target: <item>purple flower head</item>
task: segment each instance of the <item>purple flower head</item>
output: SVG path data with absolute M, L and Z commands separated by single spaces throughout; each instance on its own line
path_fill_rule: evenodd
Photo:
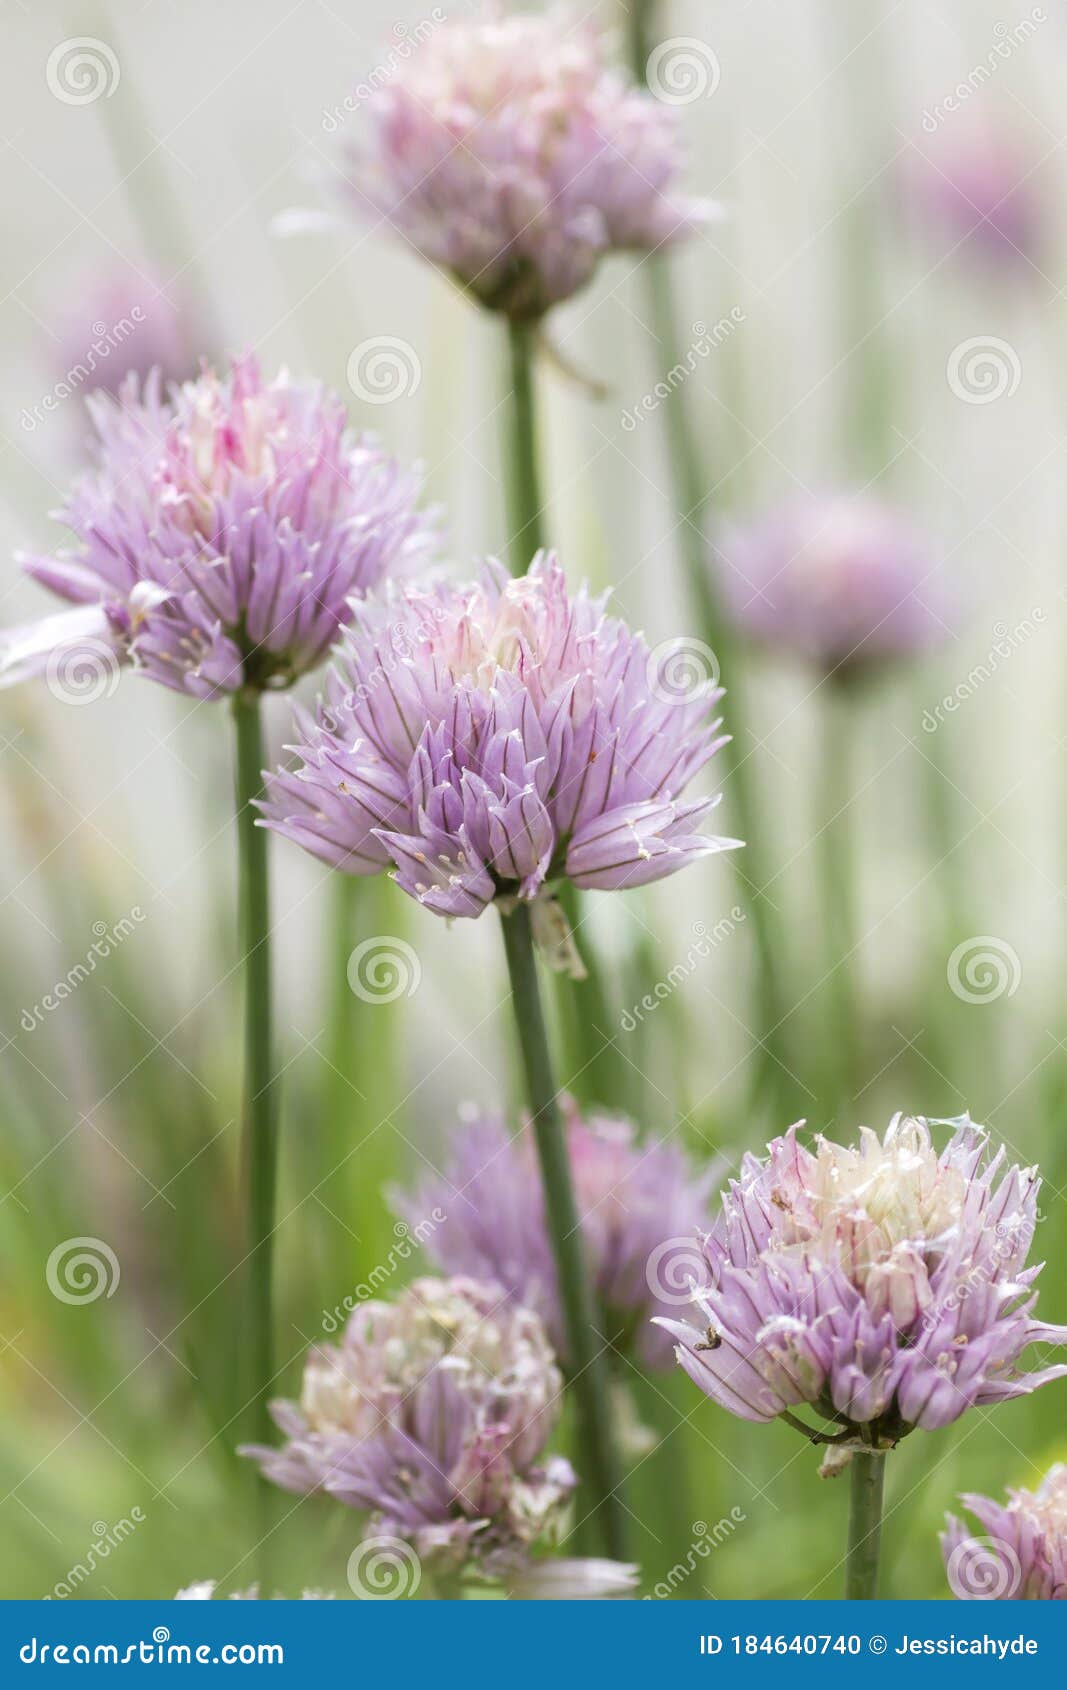
M 214 1600 L 217 1586 L 217 1580 L 206 1580 L 194 1583 L 178 1591 L 173 1599 L 184 1600 Z M 229 1600 L 260 1600 L 260 1593 L 258 1585 L 253 1585 L 246 1590 L 231 1593 Z M 302 1600 L 333 1600 L 331 1594 L 315 1590 L 304 1590 L 301 1594 Z M 287 1599 L 277 1594 L 274 1599 Z
M 283 687 L 317 664 L 353 613 L 352 602 L 420 548 L 427 536 L 414 507 L 415 483 L 370 443 L 349 438 L 341 400 L 317 386 L 293 384 L 284 373 L 266 384 L 253 357 L 243 357 L 223 379 L 209 369 L 163 398 L 159 373 L 153 371 L 139 392 L 136 376 L 125 381 L 118 402 L 99 394 L 88 401 L 99 439 L 97 468 L 77 483 L 60 517 L 77 535 L 77 549 L 27 559 L 29 573 L 79 609 L 8 634 L 0 645 L 0 675 L 9 682 L 92 650 L 133 665 L 174 690 L 205 698 L 250 687 Z
M 984 128 L 948 136 L 928 154 L 910 155 L 904 183 L 907 210 L 949 251 L 959 251 L 988 263 L 1025 268 L 1040 257 L 1047 217 L 1033 175 L 1034 164 L 1009 136 Z
M 843 1428 L 839 1438 L 887 1448 L 913 1428 L 935 1429 L 954 1421 L 968 1409 L 1020 1396 L 1067 1372 L 1063 1363 L 1025 1374 L 1018 1364 L 1032 1343 L 1067 1343 L 1067 1327 L 1047 1326 L 1033 1317 L 1039 1265 L 1027 1267 L 1040 1182 L 1035 1169 L 1004 1168 L 1004 1149 L 989 1156 L 987 1133 L 962 1117 L 939 1156 L 926 1121 L 897 1115 L 882 1138 L 863 1127 L 858 1146 L 846 1147 L 818 1137 L 811 1151 L 799 1144 L 796 1127 L 770 1145 L 765 1159 L 747 1155 L 704 1247 L 708 1281 L 694 1289 L 696 1324 L 668 1321 L 682 1367 L 711 1398 L 743 1419 L 766 1422 L 804 1402 Z
M 653 1314 L 671 1312 L 678 1304 L 675 1263 L 693 1257 L 693 1236 L 708 1224 L 710 1198 L 722 1170 L 714 1164 L 697 1173 L 681 1147 L 661 1141 L 638 1142 L 631 1122 L 601 1115 L 583 1118 L 573 1100 L 564 1099 L 567 1146 L 590 1272 L 612 1336 L 622 1328 L 644 1366 L 667 1367 L 674 1353 L 670 1337 L 649 1322 Z M 565 1332 L 534 1144 L 528 1122 L 512 1134 L 501 1117 L 473 1114 L 455 1133 L 444 1177 L 430 1179 L 396 1204 L 437 1268 L 500 1283 L 515 1300 L 539 1313 L 559 1354 L 566 1355 Z
M 738 623 L 757 641 L 790 651 L 829 670 L 855 668 L 919 653 L 945 636 L 937 595 L 928 584 L 933 562 L 915 534 L 895 512 L 870 495 L 845 493 L 793 500 L 727 541 L 721 567 L 723 585 Z
M 960 1499 L 982 1528 L 982 1535 L 973 1535 L 957 1517 L 949 1514 L 940 1540 L 950 1586 L 958 1600 L 1067 1599 L 1067 1465 L 1054 1464 L 1036 1491 L 1010 1490 L 1006 1506 L 982 1495 L 966 1494 Z
M 85 277 L 75 300 L 68 296 L 57 307 L 58 344 L 50 353 L 50 363 L 59 371 L 64 392 L 87 394 L 99 389 L 117 397 L 124 378 L 132 372 L 144 378 L 156 367 L 166 382 L 195 377 L 199 364 L 198 337 L 188 304 L 175 286 L 167 285 L 148 265 L 116 265 Z
M 557 1456 L 540 1459 L 558 1417 L 562 1380 L 542 1324 L 535 1314 L 508 1301 L 498 1288 L 462 1279 L 423 1278 L 415 1282 L 392 1303 L 366 1301 L 351 1316 L 340 1345 L 312 1350 L 306 1364 L 300 1404 L 277 1402 L 271 1412 L 287 1440 L 281 1449 L 249 1447 L 267 1477 L 297 1494 L 324 1491 L 352 1507 L 370 1511 L 374 1533 L 394 1534 L 411 1543 L 421 1558 L 458 1567 L 472 1560 L 490 1574 L 522 1562 L 532 1544 L 555 1529 L 576 1481 L 568 1462 Z
M 601 34 L 592 23 L 558 7 L 543 15 L 503 16 L 490 4 L 478 22 L 441 22 L 393 75 L 367 98 L 370 142 L 349 152 L 345 181 L 359 211 L 384 219 L 428 260 L 446 271 L 486 306 L 516 317 L 535 318 L 588 283 L 601 257 L 612 250 L 649 251 L 688 233 L 708 216 L 709 208 L 682 195 L 675 183 L 682 160 L 677 115 L 609 64 Z
M 361 875 L 392 867 L 402 889 L 439 915 L 476 917 L 497 897 L 532 900 L 563 875 L 582 888 L 624 889 L 659 879 L 701 856 L 732 844 L 693 831 L 713 801 L 681 798 L 689 781 L 723 743 L 711 710 L 722 693 L 710 684 L 685 693 L 667 687 L 644 641 L 583 590 L 572 596 L 552 555 L 536 558 L 528 575 L 514 580 L 496 565 L 473 587 L 400 585 L 386 601 L 367 607 L 346 634 L 316 717 L 298 710 L 300 768 L 269 779 L 266 823 L 330 864 Z

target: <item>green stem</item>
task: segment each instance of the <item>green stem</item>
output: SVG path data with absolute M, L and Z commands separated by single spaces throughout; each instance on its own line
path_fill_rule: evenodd
M 597 1312 L 587 1267 L 539 990 L 529 907 L 522 903 L 501 919 L 516 1025 L 543 1184 L 546 1213 L 556 1267 L 569 1356 L 569 1378 L 577 1407 L 579 1468 L 607 1554 L 625 1560 L 624 1515 L 620 1499 L 621 1476 L 614 1444 L 606 1354 L 596 1328 Z
M 853 903 L 853 857 L 849 810 L 854 797 L 851 782 L 851 716 L 855 705 L 844 682 L 829 679 L 821 757 L 821 795 L 816 815 L 823 821 L 817 838 L 821 915 L 825 937 L 825 1003 L 821 1041 L 815 1046 L 826 1051 L 827 1071 L 823 1096 L 827 1109 L 846 1117 L 854 1099 L 860 1071 L 859 1046 L 860 1021 L 853 957 L 855 925 Z
M 540 493 L 538 462 L 538 437 L 534 383 L 534 347 L 538 330 L 537 322 L 508 319 L 511 389 L 508 475 L 506 479 L 512 574 L 524 575 L 533 556 L 544 544 L 543 510 Z
M 744 729 L 747 712 L 742 683 L 743 657 L 715 588 L 704 521 L 712 477 L 698 439 L 686 393 L 679 387 L 663 408 L 680 541 L 692 601 L 705 642 L 714 652 L 729 688 L 728 709 L 732 740 L 719 754 L 727 800 L 745 850 L 729 854 L 749 916 L 757 957 L 755 988 L 760 1080 L 786 1110 L 796 1101 L 784 1027 L 787 1018 L 782 987 L 784 953 L 774 909 L 763 890 L 770 882 L 762 845 L 764 826 L 755 795 L 754 771 Z M 669 258 L 661 254 L 648 257 L 640 267 L 660 366 L 669 370 L 684 364 L 685 354 L 677 328 L 679 317 Z M 653 43 L 652 19 L 654 0 L 629 0 L 629 42 L 634 77 L 643 84 Z
M 853 1456 L 850 1466 L 851 1479 L 848 1547 L 846 1565 L 846 1599 L 873 1600 L 877 1595 L 886 1456 L 858 1453 Z
M 277 1151 L 277 1136 L 272 1053 L 272 1018 L 267 833 L 256 825 L 254 802 L 262 793 L 262 769 L 265 763 L 259 693 L 248 689 L 235 695 L 233 708 L 236 737 L 236 805 L 240 874 L 241 949 L 245 978 L 244 1031 L 243 1163 L 246 1186 L 246 1262 L 248 1374 L 248 1435 L 257 1442 L 269 1436 L 271 1427 L 267 1406 L 274 1379 L 272 1271 Z

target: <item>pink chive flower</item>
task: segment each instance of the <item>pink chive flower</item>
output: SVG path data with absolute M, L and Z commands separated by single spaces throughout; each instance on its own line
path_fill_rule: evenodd
M 1006 1506 L 982 1495 L 966 1494 L 960 1499 L 982 1528 L 981 1535 L 973 1535 L 957 1517 L 949 1514 L 940 1540 L 950 1586 L 958 1600 L 1067 1599 L 1067 1465 L 1053 1465 L 1037 1490 L 1010 1489 Z
M 126 661 L 168 687 L 202 698 L 253 688 L 285 686 L 319 662 L 353 612 L 352 602 L 419 551 L 428 537 L 415 509 L 415 482 L 370 443 L 349 437 L 342 401 L 317 386 L 292 383 L 285 374 L 265 383 L 254 357 L 242 357 L 224 378 L 208 369 L 164 398 L 158 371 L 139 389 L 136 377 L 126 379 L 118 403 L 100 394 L 88 401 L 99 438 L 97 467 L 78 482 L 59 516 L 77 536 L 76 548 L 24 560 L 30 575 L 77 608 L 0 637 L 0 679 L 10 682 L 95 651 L 115 662 Z
M 310 1352 L 300 1403 L 275 1402 L 271 1412 L 287 1440 L 281 1449 L 246 1447 L 268 1478 L 298 1495 L 321 1491 L 370 1515 L 369 1538 L 398 1537 L 431 1569 L 456 1572 L 467 1566 L 488 1578 L 508 1580 L 527 1573 L 533 1546 L 559 1537 L 562 1515 L 577 1480 L 567 1460 L 544 1452 L 560 1413 L 562 1379 L 541 1320 L 508 1300 L 499 1288 L 463 1279 L 416 1280 L 392 1303 L 367 1301 L 352 1313 L 340 1346 L 325 1345 Z
M 597 27 L 558 7 L 542 15 L 502 16 L 489 5 L 477 22 L 443 22 L 367 101 L 370 139 L 349 152 L 344 176 L 350 197 L 362 213 L 385 220 L 428 260 L 450 274 L 483 304 L 518 318 L 535 318 L 588 283 L 603 255 L 614 250 L 651 250 L 689 233 L 709 216 L 709 207 L 684 197 L 677 186 L 681 152 L 677 113 L 639 88 L 609 61 Z
M 193 1584 L 178 1591 L 173 1599 L 182 1600 L 209 1600 L 214 1599 L 217 1586 L 217 1580 L 205 1580 Z M 229 1600 L 260 1600 L 259 1585 L 253 1585 L 246 1590 L 231 1593 Z M 334 1599 L 331 1593 L 314 1590 L 306 1590 L 301 1593 L 302 1600 L 330 1600 Z M 273 1599 L 278 1600 L 287 1598 L 276 1595 Z
M 1023 1373 L 1020 1358 L 1033 1343 L 1067 1343 L 1067 1327 L 1046 1325 L 1033 1316 L 1038 1265 L 1027 1267 L 1040 1182 L 1036 1170 L 1006 1167 L 1003 1147 L 990 1157 L 987 1133 L 962 1117 L 939 1155 L 927 1121 L 897 1115 L 882 1138 L 862 1128 L 858 1146 L 846 1147 L 818 1137 L 811 1151 L 800 1144 L 795 1127 L 771 1144 L 763 1160 L 749 1154 L 723 1198 L 722 1211 L 705 1243 L 706 1282 L 693 1288 L 693 1322 L 662 1321 L 677 1341 L 677 1360 L 709 1397 L 744 1420 L 768 1421 L 802 1403 L 842 1428 L 838 1437 L 885 1449 L 915 1427 L 933 1429 L 950 1424 L 970 1408 L 1022 1396 L 1067 1373 L 1063 1363 Z
M 605 1329 L 617 1347 L 632 1346 L 643 1365 L 663 1369 L 673 1360 L 673 1342 L 650 1318 L 677 1309 L 683 1267 L 694 1255 L 693 1237 L 708 1225 L 710 1198 L 723 1170 L 718 1162 L 697 1170 L 680 1146 L 657 1140 L 639 1142 L 630 1121 L 606 1116 L 583 1117 L 572 1099 L 562 1099 L 568 1152 L 590 1274 L 605 1313 Z M 499 1117 L 473 1113 L 453 1136 L 444 1176 L 426 1179 L 415 1193 L 397 1198 L 396 1206 L 437 1268 L 502 1284 L 513 1299 L 539 1313 L 559 1354 L 566 1355 L 565 1331 L 534 1146 L 528 1121 L 515 1133 Z
M 347 631 L 316 717 L 297 711 L 299 768 L 270 778 L 265 822 L 323 860 L 356 875 L 392 868 L 400 887 L 428 908 L 445 917 L 477 917 L 496 897 L 534 900 L 562 876 L 585 888 L 620 889 L 643 885 L 737 842 L 710 838 L 693 830 L 714 801 L 681 798 L 691 779 L 723 743 L 711 709 L 722 693 L 711 684 L 674 690 L 647 644 L 583 590 L 569 595 L 559 563 L 552 554 L 536 558 L 527 576 L 513 579 L 495 565 L 472 587 L 401 585 Z
M 755 640 L 788 651 L 830 670 L 855 669 L 920 652 L 944 638 L 945 624 L 938 612 L 938 595 L 929 582 L 934 562 L 916 534 L 898 514 L 871 495 L 846 493 L 795 499 L 726 541 L 720 565 L 722 584 L 737 623 Z

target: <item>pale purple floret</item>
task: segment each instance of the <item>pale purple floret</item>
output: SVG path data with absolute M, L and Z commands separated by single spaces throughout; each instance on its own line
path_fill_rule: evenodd
M 945 639 L 945 608 L 933 580 L 934 560 L 915 532 L 899 514 L 871 494 L 845 493 L 794 498 L 746 529 L 738 529 L 724 541 L 719 566 L 722 584 L 735 619 L 754 639 L 816 662 L 828 670 L 851 669 L 914 655 Z
M 342 402 L 316 385 L 294 384 L 283 374 L 266 384 L 253 357 L 243 357 L 223 379 L 209 369 L 164 397 L 158 371 L 139 390 L 136 377 L 127 378 L 117 403 L 101 393 L 88 401 L 99 438 L 97 467 L 78 482 L 60 516 L 79 539 L 75 550 L 25 559 L 29 574 L 80 609 L 7 633 L 0 641 L 0 678 L 11 681 L 45 670 L 63 653 L 108 652 L 173 689 L 203 698 L 251 687 L 283 687 L 321 661 L 359 597 L 420 552 L 429 535 L 415 508 L 415 482 L 371 443 L 350 438 Z
M 958 253 L 1022 269 L 1039 259 L 1048 234 L 1047 207 L 1042 203 L 1036 159 L 1027 156 L 1010 133 L 982 128 L 944 136 L 938 143 L 924 143 L 923 152 L 910 154 L 905 163 L 904 188 L 908 210 L 950 254 Z
M 50 338 L 49 361 L 61 376 L 56 388 L 62 397 L 101 389 L 117 397 L 125 377 L 132 373 L 145 378 L 156 367 L 167 382 L 195 377 L 199 366 L 200 350 L 193 314 L 179 284 L 169 284 L 146 262 L 135 265 L 114 263 L 87 275 L 57 303 L 54 314 L 58 338 Z
M 968 1409 L 1023 1395 L 1067 1373 L 1063 1363 L 1026 1373 L 1019 1366 L 1029 1345 L 1067 1343 L 1067 1329 L 1034 1319 L 1036 1266 L 1027 1267 L 1040 1182 L 1036 1170 L 1006 1167 L 1003 1147 L 990 1157 L 987 1133 L 963 1116 L 939 1156 L 926 1120 L 895 1116 L 882 1140 L 865 1128 L 855 1149 L 816 1139 L 813 1151 L 800 1145 L 796 1127 L 770 1145 L 766 1159 L 748 1155 L 723 1198 L 722 1213 L 704 1244 L 708 1283 L 694 1292 L 695 1323 L 667 1321 L 683 1369 L 714 1401 L 747 1421 L 768 1421 L 802 1403 L 879 1448 L 889 1446 L 913 1427 L 931 1429 L 950 1424 Z
M 689 782 L 724 742 L 712 710 L 722 691 L 708 686 L 684 695 L 665 688 L 647 645 L 584 590 L 570 596 L 556 559 L 536 558 L 527 576 L 514 579 L 490 565 L 478 585 L 401 585 L 388 600 L 367 607 L 345 636 L 316 716 L 297 711 L 299 768 L 270 777 L 265 815 L 269 825 L 331 865 L 359 875 L 392 868 L 402 889 L 442 917 L 477 917 L 497 896 L 532 900 L 562 876 L 585 888 L 622 889 L 640 886 L 734 843 L 694 831 L 715 800 L 681 798 Z
M 569 1462 L 544 1450 L 560 1415 L 562 1378 L 538 1315 L 511 1302 L 499 1288 L 465 1279 L 418 1279 L 391 1303 L 368 1301 L 353 1312 L 340 1345 L 313 1349 L 307 1361 L 300 1404 L 275 1402 L 271 1412 L 287 1440 L 280 1449 L 252 1445 L 242 1452 L 257 1460 L 268 1479 L 297 1494 L 324 1492 L 371 1516 L 367 1533 L 398 1536 L 411 1544 L 424 1564 L 445 1572 L 471 1568 L 487 1578 L 509 1580 L 528 1571 L 533 1547 L 557 1539 L 576 1480 Z
M 639 1141 L 629 1120 L 596 1115 L 584 1119 L 572 1099 L 563 1099 L 567 1146 L 589 1272 L 605 1314 L 605 1331 L 618 1349 L 632 1346 L 643 1366 L 666 1368 L 673 1356 L 672 1340 L 650 1318 L 678 1307 L 677 1282 L 682 1263 L 692 1261 L 694 1236 L 709 1224 L 711 1195 L 718 1185 L 723 1165 L 714 1162 L 697 1171 L 681 1146 L 658 1140 Z M 443 1175 L 426 1179 L 413 1194 L 400 1196 L 395 1202 L 436 1268 L 494 1281 L 541 1316 L 558 1353 L 566 1359 L 565 1327 L 531 1128 L 509 1130 L 502 1117 L 475 1113 L 466 1118 L 452 1137 Z M 669 1240 L 677 1247 L 679 1268 L 673 1272 Z
M 484 304 L 516 317 L 535 318 L 588 283 L 601 257 L 611 250 L 652 250 L 687 233 L 706 220 L 712 208 L 685 197 L 676 184 L 682 158 L 677 112 L 649 96 L 609 61 L 602 34 L 590 20 L 558 6 L 543 15 L 503 16 L 490 4 L 476 22 L 449 20 L 430 31 L 404 63 L 365 99 L 369 135 L 349 149 L 343 176 L 349 199 L 366 217 L 385 220 L 425 258 L 445 270 Z
M 1067 1600 L 1067 1465 L 1055 1464 L 1035 1492 L 1012 1488 L 1006 1505 L 979 1494 L 965 1494 L 959 1499 L 982 1527 L 980 1536 L 952 1514 L 946 1517 L 946 1529 L 940 1540 L 951 1592 L 960 1600 Z

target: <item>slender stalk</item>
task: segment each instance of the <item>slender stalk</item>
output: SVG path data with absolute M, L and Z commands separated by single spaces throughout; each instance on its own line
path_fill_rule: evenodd
M 872 1600 L 877 1597 L 886 1456 L 858 1453 L 853 1456 L 850 1466 L 851 1479 L 848 1547 L 846 1563 L 846 1599 Z
M 597 1312 L 587 1267 L 539 989 L 529 907 L 521 903 L 501 920 L 517 1031 L 543 1185 L 547 1219 L 555 1259 L 569 1355 L 569 1377 L 576 1404 L 580 1476 L 591 1498 L 595 1521 L 609 1556 L 625 1558 L 624 1516 L 619 1493 L 621 1474 L 614 1445 L 606 1354 L 596 1328 Z
M 245 977 L 244 1034 L 243 1154 L 246 1218 L 246 1311 L 248 1435 L 259 1442 L 271 1433 L 267 1404 L 274 1377 L 272 1272 L 277 1150 L 277 1137 L 272 1050 L 272 1018 L 267 834 L 255 825 L 254 801 L 261 795 L 264 757 L 259 693 L 249 689 L 235 695 L 233 707 L 236 736 L 236 809 L 239 847 L 241 943 Z
M 849 811 L 852 801 L 851 766 L 852 712 L 855 706 L 846 681 L 829 679 L 821 748 L 820 799 L 816 813 L 822 824 L 816 840 L 820 886 L 820 914 L 825 936 L 825 1007 L 818 1005 L 823 1023 L 821 1047 L 825 1054 L 824 1101 L 829 1112 L 846 1114 L 855 1096 L 860 1070 L 859 1045 L 860 1018 L 852 954 L 854 943 L 853 852 Z
M 538 326 L 530 321 L 508 319 L 511 403 L 508 409 L 510 421 L 508 473 L 506 479 L 511 565 L 513 575 L 524 575 L 533 556 L 545 543 L 538 463 L 538 436 L 534 379 L 534 345 Z
M 747 714 L 742 680 L 744 659 L 713 583 L 705 521 L 712 478 L 704 448 L 700 445 L 687 395 L 680 386 L 663 408 L 668 441 L 668 456 L 684 564 L 702 638 L 715 654 L 728 683 L 731 741 L 719 754 L 724 772 L 724 790 L 745 851 L 729 853 L 749 915 L 757 956 L 756 1013 L 761 1081 L 786 1109 L 795 1099 L 784 1027 L 786 1015 L 782 985 L 784 950 L 778 934 L 774 908 L 762 890 L 770 881 L 761 844 L 765 830 L 759 812 L 744 724 Z M 685 353 L 678 330 L 679 317 L 669 257 L 659 253 L 644 260 L 640 269 L 654 338 L 663 370 L 684 365 Z M 629 0 L 629 35 L 634 78 L 643 83 L 653 43 L 652 17 L 655 0 Z

